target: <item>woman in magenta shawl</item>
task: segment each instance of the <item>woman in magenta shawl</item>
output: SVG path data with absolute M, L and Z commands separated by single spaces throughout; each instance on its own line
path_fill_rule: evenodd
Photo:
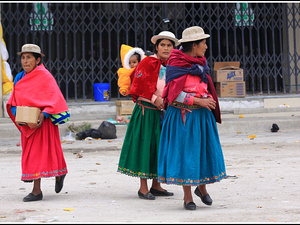
M 7 105 L 7 111 L 10 117 L 21 133 L 22 153 L 22 175 L 21 180 L 25 182 L 33 182 L 33 187 L 32 192 L 23 198 L 23 202 L 42 200 L 43 196 L 41 188 L 41 177 L 56 177 L 55 188 L 55 192 L 59 193 L 63 186 L 63 182 L 65 177 L 68 172 L 61 145 L 58 126 L 53 124 L 52 120 L 50 119 L 52 114 L 59 114 L 64 112 L 68 112 L 68 107 L 64 98 L 54 78 L 51 74 L 44 66 L 41 61 L 44 54 L 41 52 L 40 47 L 34 44 L 26 44 L 22 46 L 22 51 L 17 54 L 21 56 L 21 63 L 24 70 L 17 75 L 14 80 L 14 86 L 13 91 Z M 41 112 L 38 118 L 38 123 L 33 127 L 16 123 L 15 120 L 17 106 L 26 106 L 39 108 Z
M 212 200 L 206 189 L 206 184 L 217 182 L 226 177 L 225 165 L 218 133 L 216 121 L 221 123 L 219 104 L 215 89 L 209 73 L 209 68 L 204 55 L 207 48 L 206 39 L 210 36 L 204 33 L 202 27 L 194 26 L 184 30 L 182 36 L 180 50 L 173 49 L 169 58 L 168 64 L 166 68 L 166 85 L 163 92 L 164 104 L 167 108 L 162 127 L 160 142 L 158 160 L 158 181 L 162 183 L 179 185 L 183 186 L 184 198 L 184 208 L 188 210 L 196 210 L 196 205 L 193 201 L 191 190 L 191 186 L 196 186 L 195 193 L 205 205 L 212 205 Z

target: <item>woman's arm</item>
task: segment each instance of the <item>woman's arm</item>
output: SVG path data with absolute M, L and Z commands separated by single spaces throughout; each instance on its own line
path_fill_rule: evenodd
M 196 97 L 183 91 L 182 91 L 176 99 L 175 101 L 178 102 L 189 105 L 198 105 L 206 108 L 211 111 L 213 108 L 214 110 L 216 106 L 216 102 L 213 98 L 207 97 L 209 98 L 202 98 Z
M 211 110 L 216 108 L 216 101 L 212 98 L 210 97 L 206 98 L 202 98 L 194 97 L 194 105 L 199 105 L 206 108 L 211 111 Z
M 181 92 L 175 100 L 177 102 L 182 103 L 188 105 L 193 105 L 194 103 L 194 96 L 190 93 L 186 93 L 188 92 L 181 91 Z
M 157 108 L 161 110 L 162 108 L 163 110 L 163 99 L 160 97 L 156 96 L 155 101 L 154 99 L 154 104 Z

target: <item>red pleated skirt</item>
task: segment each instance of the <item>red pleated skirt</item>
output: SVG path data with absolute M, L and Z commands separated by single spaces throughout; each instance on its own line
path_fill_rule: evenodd
M 49 117 L 43 121 L 42 127 L 38 128 L 32 135 L 27 138 L 21 132 L 22 154 L 22 175 L 21 180 L 33 180 L 45 177 L 61 176 L 67 173 L 67 168 L 62 149 L 59 134 L 59 130 L 58 126 L 53 124 Z

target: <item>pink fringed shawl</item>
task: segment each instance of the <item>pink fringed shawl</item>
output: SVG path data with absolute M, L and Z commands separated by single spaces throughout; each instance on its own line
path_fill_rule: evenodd
M 58 114 L 63 112 L 68 111 L 68 107 L 64 98 L 54 78 L 48 70 L 41 64 L 32 71 L 24 76 L 21 80 L 17 82 L 13 89 L 11 96 L 7 104 L 7 111 L 10 117 L 15 124 L 15 116 L 11 113 L 10 106 L 27 106 L 40 108 L 44 112 L 51 114 Z M 16 125 L 19 130 L 28 138 L 36 129 L 31 129 L 27 126 L 20 127 Z

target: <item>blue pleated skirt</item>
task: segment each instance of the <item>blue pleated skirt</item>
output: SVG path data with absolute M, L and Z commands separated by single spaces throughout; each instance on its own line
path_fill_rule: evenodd
M 159 148 L 158 163 L 157 174 L 158 172 L 158 181 L 162 183 L 193 186 L 211 183 L 219 181 L 227 176 L 226 173 L 224 159 L 218 133 L 216 122 L 212 112 L 205 108 L 195 109 L 191 109 L 192 112 L 186 112 L 186 120 L 184 125 L 180 107 L 168 106 L 164 119 L 162 128 Z

